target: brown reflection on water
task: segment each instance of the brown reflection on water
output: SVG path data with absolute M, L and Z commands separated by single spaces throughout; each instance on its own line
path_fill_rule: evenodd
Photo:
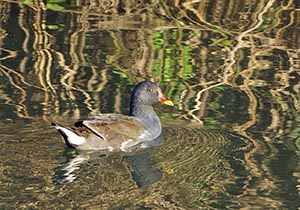
M 155 17 L 161 11 L 144 4 L 137 4 L 137 12 L 133 13 L 127 3 L 121 5 L 123 15 L 116 15 L 116 9 L 93 5 L 82 11 L 73 9 L 84 5 L 77 5 L 54 12 L 40 0 L 32 4 L 13 4 L 4 1 L 1 5 L 4 9 L 14 11 L 17 16 L 9 15 L 2 20 L 3 30 L 7 35 L 3 36 L 3 52 L 10 52 L 8 56 L 3 57 L 2 72 L 12 79 L 10 83 L 22 98 L 17 103 L 16 112 L 19 117 L 30 117 L 25 101 L 31 100 L 27 93 L 29 88 L 33 86 L 35 98 L 39 98 L 38 108 L 43 116 L 49 115 L 54 108 L 60 115 L 64 101 L 69 101 L 77 106 L 68 105 L 64 114 L 70 114 L 67 110 L 73 109 L 72 113 L 78 118 L 81 114 L 77 98 L 81 99 L 90 113 L 96 113 L 101 103 L 98 93 L 102 92 L 111 81 L 124 80 L 132 84 L 145 78 L 152 79 L 165 85 L 174 97 L 178 94 L 177 103 L 182 117 L 202 122 L 211 92 L 219 87 L 223 88 L 224 84 L 235 87 L 246 93 L 251 101 L 250 106 L 256 106 L 252 98 L 257 96 L 252 88 L 271 86 L 272 93 L 281 98 L 280 89 L 270 82 L 277 82 L 284 87 L 290 87 L 295 68 L 299 68 L 299 61 L 297 30 L 293 31 L 292 46 L 286 45 L 281 34 L 297 24 L 297 11 L 291 12 L 289 22 L 280 22 L 283 13 L 294 6 L 290 1 L 287 5 L 279 5 L 274 0 L 255 4 L 247 2 L 241 7 L 234 7 L 231 14 L 226 14 L 226 9 L 234 6 L 233 1 L 228 5 L 222 3 L 215 5 L 208 2 L 204 4 L 196 4 L 196 2 L 187 2 L 160 9 L 171 10 L 181 9 L 171 22 Z M 122 111 L 120 94 L 116 94 L 114 110 Z M 13 58 L 21 65 L 13 70 L 9 64 Z M 19 46 L 9 44 L 10 36 L 15 36 Z M 291 97 L 295 105 L 299 103 L 299 97 L 292 92 Z M 216 24 L 224 23 L 223 15 L 229 23 L 220 28 Z M 15 23 L 18 30 L 12 30 L 7 23 Z M 194 29 L 188 26 L 186 20 L 193 22 Z M 245 17 L 236 22 L 236 14 Z M 271 72 L 273 68 L 281 70 L 272 75 Z M 257 110 L 252 110 L 249 116 L 257 114 Z M 9 48 L 20 48 L 16 53 Z M 279 31 L 274 31 L 275 26 L 280 27 Z M 31 21 L 27 21 L 26 17 L 32 17 Z M 180 25 L 174 24 L 183 19 Z M 276 6 L 277 10 L 269 9 Z M 277 57 L 279 62 L 273 62 Z M 291 58 L 287 63 L 285 58 Z M 248 20 L 246 24 L 241 20 Z M 173 13 L 167 13 L 172 17 Z

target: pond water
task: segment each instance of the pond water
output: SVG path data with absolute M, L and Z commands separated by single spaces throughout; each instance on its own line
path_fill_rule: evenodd
M 149 1 L 47 1 L 33 0 L 21 1 L 1 0 L 0 5 L 0 112 L 0 209 L 300 209 L 300 130 L 299 126 L 300 118 L 300 29 L 300 5 L 298 1 L 193 1 L 189 2 Z M 82 152 L 66 148 L 55 129 L 49 124 L 53 121 L 71 125 L 74 120 L 93 114 L 111 112 L 127 114 L 130 94 L 135 84 L 145 79 L 155 81 L 174 103 L 174 107 L 154 105 L 163 125 L 163 136 L 151 147 L 130 152 Z

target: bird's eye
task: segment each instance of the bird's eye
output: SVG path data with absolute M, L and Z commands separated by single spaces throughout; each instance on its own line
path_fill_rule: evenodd
M 153 89 L 151 88 L 147 88 L 147 92 L 153 92 Z

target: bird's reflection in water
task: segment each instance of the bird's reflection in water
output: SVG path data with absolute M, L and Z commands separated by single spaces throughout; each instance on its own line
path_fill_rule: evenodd
M 158 181 L 162 178 L 163 174 L 163 173 L 159 167 L 155 166 L 156 165 L 154 161 L 151 158 L 149 151 L 145 150 L 147 151 L 142 151 L 132 156 L 126 156 L 125 159 L 129 164 L 131 168 L 132 177 L 136 184 L 140 187 L 146 186 L 154 183 Z
M 133 179 L 136 183 L 138 187 L 146 186 L 154 183 L 158 181 L 162 178 L 163 174 L 161 170 L 152 159 L 150 153 L 151 148 L 159 145 L 162 139 L 162 136 L 159 136 L 158 138 L 150 142 L 144 143 L 135 148 L 130 151 L 122 152 L 123 161 L 126 161 L 131 169 L 131 174 Z M 55 179 L 58 183 L 63 184 L 67 184 L 73 182 L 77 178 L 78 174 L 76 173 L 80 168 L 84 164 L 90 161 L 98 159 L 101 164 L 101 160 L 115 154 L 111 152 L 100 151 L 77 151 L 74 149 L 68 148 L 67 147 L 62 155 L 66 158 L 66 163 L 59 167 L 55 169 Z M 104 167 L 99 170 L 105 170 Z

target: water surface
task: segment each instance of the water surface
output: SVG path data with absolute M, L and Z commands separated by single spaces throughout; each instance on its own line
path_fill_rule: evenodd
M 55 1 L 10 1 L 2 0 L 0 4 L 0 122 L 1 139 L 0 144 L 0 203 L 1 209 L 223 209 L 298 209 L 300 205 L 299 124 L 300 120 L 299 107 L 300 54 L 299 49 L 299 4 L 295 1 L 247 1 L 242 4 L 238 1 L 176 2 L 155 1 L 151 3 L 127 1 L 119 4 L 106 4 L 96 1 L 92 3 Z M 136 83 L 146 79 L 155 81 L 174 102 L 176 107 L 154 106 L 163 124 L 163 136 L 155 147 L 129 153 L 79 152 L 65 147 L 58 134 L 49 124 L 53 121 L 71 125 L 74 120 L 92 114 L 110 112 L 127 114 L 130 92 Z

